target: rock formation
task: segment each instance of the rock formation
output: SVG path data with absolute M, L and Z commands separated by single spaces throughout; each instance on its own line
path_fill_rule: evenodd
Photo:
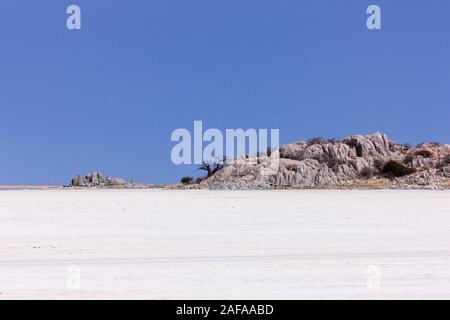
M 223 168 L 210 177 L 191 187 L 196 188 L 227 189 L 305 188 L 350 187 L 357 185 L 369 187 L 381 181 L 386 183 L 385 187 L 392 188 L 422 188 L 433 189 L 450 187 L 450 145 L 431 143 L 413 147 L 394 143 L 384 134 L 378 132 L 371 135 L 354 135 L 338 141 L 322 139 L 313 139 L 309 141 L 300 141 L 282 146 L 279 150 L 279 163 L 276 170 L 267 170 L 272 160 L 266 155 L 255 158 L 241 158 L 230 162 Z M 410 168 L 415 172 L 406 176 L 386 178 L 382 171 L 385 165 L 390 159 Z
M 71 181 L 69 187 L 88 188 L 138 188 L 151 187 L 151 185 L 138 184 L 132 181 L 128 181 L 121 178 L 114 177 L 110 177 L 106 176 L 99 172 L 94 172 L 84 176 L 76 175 Z

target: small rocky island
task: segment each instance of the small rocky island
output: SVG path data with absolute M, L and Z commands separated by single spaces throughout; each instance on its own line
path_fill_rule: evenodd
M 279 153 L 279 162 L 278 169 L 272 174 L 267 175 L 268 156 L 257 157 L 253 163 L 246 161 L 236 161 L 226 164 L 213 174 L 187 187 L 192 188 L 225 189 L 260 189 L 283 188 L 356 188 L 379 189 L 450 189 L 450 148 L 449 144 L 431 143 L 423 143 L 414 147 L 406 144 L 399 144 L 389 139 L 386 135 L 378 132 L 370 135 L 353 135 L 340 140 L 317 138 L 306 141 L 300 141 L 281 146 Z
M 148 184 L 142 184 L 116 177 L 110 177 L 106 176 L 99 172 L 94 172 L 83 176 L 77 175 L 70 181 L 69 187 L 80 188 L 98 188 L 133 189 L 150 188 L 155 186 Z

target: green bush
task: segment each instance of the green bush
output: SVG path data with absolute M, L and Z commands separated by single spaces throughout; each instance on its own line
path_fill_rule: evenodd
M 423 149 L 422 149 L 415 151 L 414 155 L 421 156 L 425 158 L 431 158 L 433 154 L 429 150 Z
M 187 176 L 186 176 L 181 179 L 181 183 L 186 184 L 191 184 L 193 181 L 194 180 L 193 177 Z
M 387 162 L 384 166 L 382 170 L 382 173 L 386 176 L 391 178 L 405 176 L 413 173 L 417 171 L 413 168 L 410 168 L 401 163 L 400 163 L 396 161 L 392 160 Z
M 320 137 L 315 137 L 306 141 L 309 147 L 310 146 L 316 144 L 324 144 L 329 143 L 333 144 L 337 142 L 338 141 L 334 138 L 328 139 Z

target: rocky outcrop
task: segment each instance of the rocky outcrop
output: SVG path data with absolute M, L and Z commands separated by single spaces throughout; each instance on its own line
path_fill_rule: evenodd
M 243 158 L 234 160 L 209 178 L 203 180 L 192 188 L 229 189 L 249 189 L 318 187 L 335 187 L 348 186 L 369 178 L 378 177 L 382 178 L 381 172 L 385 163 L 392 159 L 418 171 L 408 176 L 392 179 L 392 187 L 403 187 L 414 186 L 425 187 L 429 186 L 444 187 L 449 184 L 450 175 L 449 162 L 450 146 L 445 144 L 424 144 L 415 148 L 394 143 L 384 134 L 378 132 L 371 135 L 356 135 L 344 138 L 338 141 L 321 139 L 313 139 L 309 141 L 300 141 L 282 146 L 279 150 L 279 159 L 270 158 L 266 155 L 256 158 Z M 271 168 L 276 160 L 276 171 Z
M 121 178 L 115 177 L 110 177 L 106 176 L 99 172 L 94 172 L 83 176 L 77 175 L 72 179 L 69 186 L 79 188 L 136 188 L 151 187 L 151 185 L 139 184 L 132 181 L 128 181 Z

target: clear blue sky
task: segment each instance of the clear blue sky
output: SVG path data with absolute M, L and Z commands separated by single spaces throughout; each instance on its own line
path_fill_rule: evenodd
M 450 142 L 450 2 L 446 0 L 371 1 L 357 0 L 269 0 L 136 0 L 126 1 L 86 0 L 47 0 L 43 1 L 1 0 L 0 8 L 0 184 L 65 184 L 74 174 L 100 170 L 106 174 L 156 183 L 177 182 L 181 176 L 195 174 L 193 167 L 173 166 L 170 157 L 170 134 L 174 128 L 192 128 L 193 120 L 203 120 L 204 126 L 218 128 L 280 128 L 281 143 L 317 136 L 338 138 L 355 133 L 385 132 L 396 141 L 415 143 L 426 141 Z M 82 31 L 66 30 L 66 6 L 77 3 L 82 8 Z M 382 31 L 369 31 L 366 27 L 366 9 L 369 4 L 378 4 L 382 10 Z

